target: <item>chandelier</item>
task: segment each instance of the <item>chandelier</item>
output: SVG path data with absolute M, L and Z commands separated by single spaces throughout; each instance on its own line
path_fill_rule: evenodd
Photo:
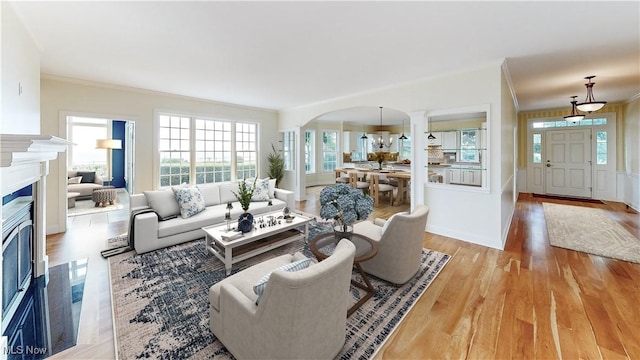
M 375 139 L 372 140 L 372 144 L 374 148 L 379 147 L 377 148 L 382 149 L 386 146 L 388 148 L 392 147 L 393 138 L 389 136 L 389 141 L 386 145 L 382 136 L 382 125 L 383 127 L 382 120 L 382 111 L 383 107 L 379 107 L 380 109 L 380 125 L 379 136 L 377 140 Z
M 593 95 L 593 87 L 596 83 L 591 82 L 591 79 L 596 77 L 594 75 L 585 77 L 589 81 L 585 85 L 587 89 L 587 96 L 584 102 L 576 104 L 577 109 L 581 111 L 590 113 L 594 111 L 600 110 L 606 103 L 606 101 L 596 101 Z
M 577 112 L 576 107 L 577 101 L 575 100 L 578 96 L 571 96 L 572 100 L 571 102 L 572 106 L 572 111 L 570 115 L 566 116 L 563 118 L 567 121 L 577 122 L 583 119 L 584 119 L 585 115 L 579 114 Z

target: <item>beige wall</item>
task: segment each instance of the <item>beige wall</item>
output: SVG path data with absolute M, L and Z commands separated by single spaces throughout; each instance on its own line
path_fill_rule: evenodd
M 544 118 L 561 118 L 570 114 L 571 110 L 570 104 L 567 108 L 540 110 L 525 112 L 519 112 L 518 117 L 518 168 L 526 168 L 527 124 L 531 119 Z M 616 168 L 617 171 L 623 171 L 625 162 L 625 153 L 626 153 L 624 140 L 625 136 L 625 119 L 626 115 L 624 109 L 624 104 L 607 104 L 604 108 L 598 111 L 603 113 L 610 112 L 616 113 L 616 151 L 617 155 Z
M 2 0 L 1 5 L 1 73 L 2 90 L 0 104 L 1 113 L 0 122 L 0 134 L 40 134 L 40 54 L 36 44 L 18 18 L 11 3 Z
M 259 151 L 259 162 L 260 176 L 266 176 L 268 165 L 266 157 L 271 150 L 271 143 L 278 140 L 277 121 L 277 113 L 273 111 L 232 105 L 153 92 L 63 79 L 45 77 L 41 80 L 41 101 L 42 129 L 44 133 L 66 138 L 66 133 L 62 133 L 60 122 L 61 116 L 69 113 L 92 116 L 102 116 L 118 119 L 135 121 L 136 127 L 135 162 L 135 186 L 136 192 L 153 189 L 157 182 L 157 176 L 153 167 L 153 160 L 156 155 L 154 148 L 154 111 L 166 111 L 189 115 L 196 115 L 215 118 L 249 121 L 258 123 L 260 128 Z M 60 228 L 63 219 L 60 214 L 66 208 L 66 199 L 60 197 L 52 190 L 47 196 L 48 232 L 54 232 Z M 50 189 L 63 189 L 66 184 L 66 175 L 59 170 L 66 159 L 66 155 L 51 163 L 51 172 L 48 178 Z
M 636 96 L 635 100 L 626 105 L 624 112 L 623 134 L 619 135 L 618 139 L 622 139 L 623 141 L 624 149 L 622 153 L 620 152 L 617 154 L 624 154 L 624 166 L 619 170 L 638 175 L 640 175 L 640 96 Z

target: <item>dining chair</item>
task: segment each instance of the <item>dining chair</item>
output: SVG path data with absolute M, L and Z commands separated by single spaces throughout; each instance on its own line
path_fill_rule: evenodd
M 374 206 L 378 206 L 380 193 L 388 193 L 389 198 L 390 202 L 390 205 L 393 205 L 393 195 L 394 187 L 388 184 L 380 183 L 380 177 L 384 175 L 374 174 L 370 174 L 370 184 L 369 195 L 373 198 L 374 202 Z
M 351 171 L 353 172 L 349 172 L 349 182 L 350 186 L 354 188 L 361 189 L 366 192 L 368 193 L 369 191 L 370 186 L 369 182 L 361 180 L 366 179 L 367 174 L 365 172 Z

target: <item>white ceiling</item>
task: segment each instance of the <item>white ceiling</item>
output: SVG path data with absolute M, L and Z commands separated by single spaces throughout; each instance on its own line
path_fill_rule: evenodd
M 122 2 L 46 2 L 13 2 L 16 10 L 42 50 L 41 73 L 164 92 L 236 104 L 279 110 L 305 105 L 400 83 L 467 70 L 506 59 L 520 111 L 570 106 L 570 95 L 585 98 L 584 76 L 596 74 L 594 92 L 596 100 L 625 101 L 640 93 L 640 2 L 587 1 L 583 2 L 337 2 L 168 2 L 164 1 Z M 377 115 L 370 122 L 375 125 L 380 119 Z M 367 110 L 377 112 L 378 103 Z

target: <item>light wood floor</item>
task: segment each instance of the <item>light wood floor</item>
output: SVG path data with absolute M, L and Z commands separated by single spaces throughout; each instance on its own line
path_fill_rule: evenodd
M 425 233 L 424 246 L 454 256 L 375 357 L 379 359 L 507 359 L 515 358 L 560 359 L 640 359 L 640 265 L 553 247 L 548 242 L 542 199 L 522 194 L 517 203 L 505 250 L 500 251 L 429 233 Z M 51 265 L 90 256 L 88 280 L 81 317 L 79 345 L 60 354 L 55 358 L 114 358 L 107 261 L 98 256 L 106 238 L 126 231 L 126 220 L 111 221 L 103 214 L 74 222 L 67 233 L 48 237 L 47 249 Z M 601 208 L 640 239 L 640 216 L 620 203 L 596 204 L 544 199 L 544 201 Z M 297 204 L 299 210 L 319 213 L 318 195 L 321 187 L 308 188 L 309 200 Z M 395 212 L 408 210 L 409 205 L 376 208 L 371 216 L 387 218 Z

